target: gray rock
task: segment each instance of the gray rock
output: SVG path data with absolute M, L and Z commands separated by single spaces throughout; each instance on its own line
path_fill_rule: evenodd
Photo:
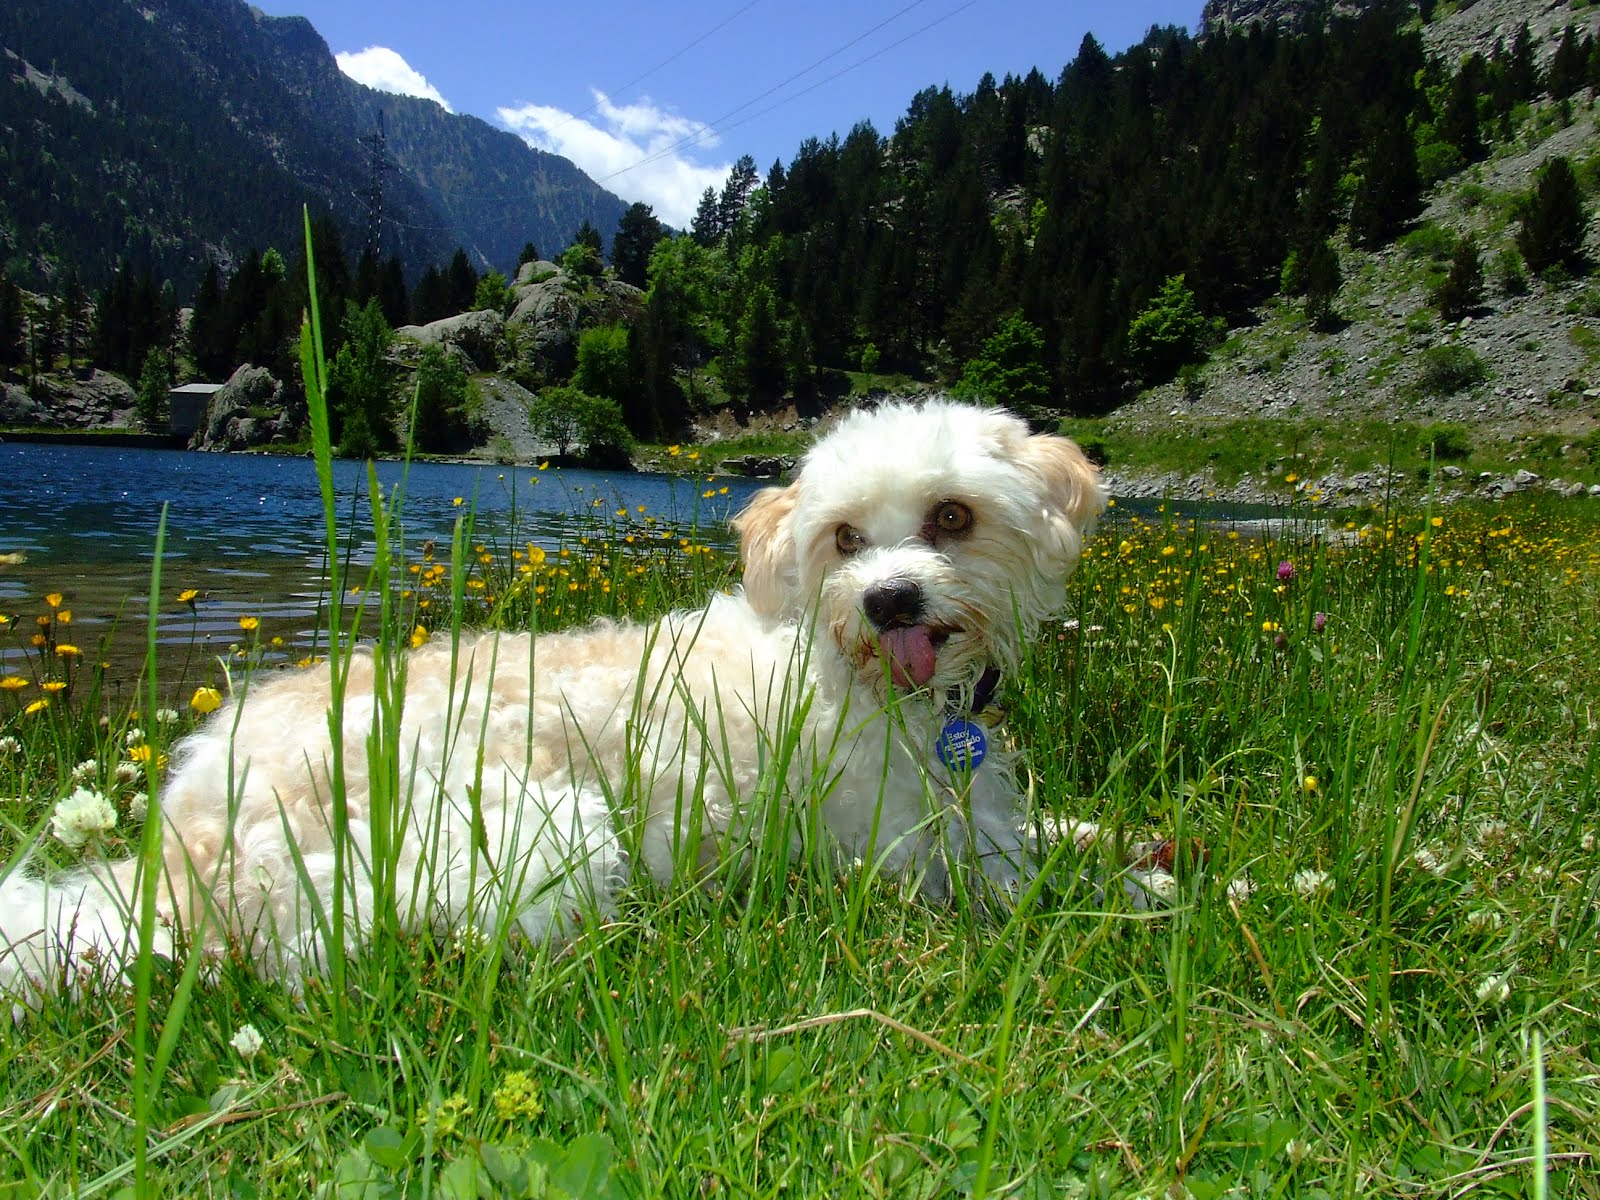
M 119 377 L 94 369 L 82 377 L 59 374 L 41 375 L 33 393 L 24 385 L 7 384 L 0 395 L 0 423 L 65 429 L 132 428 L 137 426 L 133 389 Z
M 202 451 L 234 451 L 293 440 L 307 417 L 304 402 L 290 404 L 285 401 L 283 385 L 265 368 L 244 364 L 238 368 L 223 387 L 211 398 L 205 421 L 190 440 L 189 448 Z
M 460 351 L 466 355 L 473 373 L 495 370 L 499 362 L 502 339 L 506 323 L 500 314 L 491 310 L 478 310 L 440 319 L 423 326 L 408 325 L 395 330 L 397 337 L 406 338 L 424 345 L 437 345 Z
M 630 322 L 642 308 L 644 293 L 638 288 L 604 276 L 574 276 L 552 263 L 542 261 L 524 264 L 511 289 L 514 304 L 505 325 L 516 342 L 518 356 L 549 375 L 566 375 L 575 365 L 579 330 L 598 325 Z

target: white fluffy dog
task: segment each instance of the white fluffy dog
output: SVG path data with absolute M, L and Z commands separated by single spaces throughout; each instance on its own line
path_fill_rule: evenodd
M 792 486 L 763 490 L 736 521 L 745 563 L 743 590 L 649 625 L 606 622 L 554 635 L 484 634 L 452 648 L 444 637 L 396 661 L 400 682 L 386 681 L 371 654 L 353 657 L 342 712 L 342 752 L 332 746 L 328 666 L 259 680 L 176 747 L 158 811 L 165 824 L 154 947 L 171 954 L 177 930 L 211 950 L 239 944 L 266 973 L 293 981 L 323 965 L 341 843 L 347 932 L 354 942 L 368 935 L 381 900 L 413 928 L 498 931 L 513 923 L 532 939 L 549 938 L 580 914 L 606 916 L 632 871 L 664 882 L 764 846 L 791 855 L 820 840 L 917 881 L 930 896 L 947 895 L 955 870 L 982 884 L 1014 889 L 1026 872 L 1025 824 L 1010 754 L 976 711 L 1042 619 L 1054 612 L 1104 498 L 1096 469 L 1069 439 L 1034 434 L 1005 412 L 932 400 L 851 413 L 811 449 Z M 132 859 L 40 879 L 18 869 L 0 886 L 0 988 L 24 997 L 69 981 L 87 959 L 124 970 L 137 943 L 138 868 Z M 369 771 L 368 743 L 386 698 L 404 694 L 395 744 L 398 773 Z M 335 789 L 342 789 L 349 836 L 335 838 Z

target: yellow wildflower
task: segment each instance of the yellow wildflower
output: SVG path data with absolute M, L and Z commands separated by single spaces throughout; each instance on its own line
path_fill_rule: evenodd
M 203 686 L 196 689 L 191 698 L 190 705 L 195 712 L 202 715 L 211 713 L 221 707 L 223 700 L 222 694 L 216 689 L 208 686 Z

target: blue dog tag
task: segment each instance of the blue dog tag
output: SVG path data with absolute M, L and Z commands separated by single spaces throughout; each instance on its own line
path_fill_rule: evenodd
M 987 740 L 983 728 L 976 723 L 952 716 L 945 724 L 935 746 L 937 755 L 947 768 L 953 771 L 974 771 L 982 764 L 987 752 Z

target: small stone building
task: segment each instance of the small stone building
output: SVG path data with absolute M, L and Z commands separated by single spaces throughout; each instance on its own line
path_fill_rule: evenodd
M 172 387 L 169 392 L 169 432 L 175 436 L 186 440 L 205 425 L 211 400 L 225 385 L 213 383 L 190 383 Z

